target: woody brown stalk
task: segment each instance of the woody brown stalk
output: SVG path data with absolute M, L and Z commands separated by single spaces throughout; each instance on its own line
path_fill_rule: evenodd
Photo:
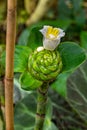
M 14 114 L 13 109 L 13 81 L 14 73 L 13 75 L 14 70 L 13 72 L 14 64 L 14 56 L 15 42 L 16 26 L 16 0 L 8 0 L 7 5 L 7 29 L 6 44 L 6 66 L 5 81 L 5 107 L 6 123 L 6 130 L 14 130 L 14 116 L 13 112 Z

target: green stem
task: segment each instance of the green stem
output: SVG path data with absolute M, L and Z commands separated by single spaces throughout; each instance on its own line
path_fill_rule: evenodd
M 44 82 L 46 83 L 42 83 L 44 84 L 38 89 L 38 95 L 37 104 L 37 108 L 36 119 L 35 126 L 34 130 L 43 130 L 43 126 L 46 112 L 47 96 L 48 92 L 48 83 Z

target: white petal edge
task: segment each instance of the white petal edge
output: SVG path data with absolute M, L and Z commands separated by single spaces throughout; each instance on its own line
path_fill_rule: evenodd
M 44 27 L 43 28 L 39 30 L 43 35 L 45 38 L 47 30 L 50 26 L 44 25 Z

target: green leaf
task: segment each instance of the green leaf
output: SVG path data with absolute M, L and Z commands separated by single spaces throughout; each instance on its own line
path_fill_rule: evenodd
M 62 96 L 65 98 L 66 98 L 67 94 L 67 80 L 70 75 L 74 69 L 76 69 L 86 58 L 84 51 L 80 46 L 75 43 L 71 42 L 63 42 L 65 43 L 61 43 L 58 48 L 59 53 L 60 52 L 63 64 L 63 69 L 62 73 L 58 75 L 56 79 L 51 85 L 52 88 Z
M 25 98 L 15 105 L 14 118 L 15 130 L 20 130 L 22 127 L 22 130 L 33 130 L 34 128 L 35 123 L 36 111 L 36 93 L 31 93 L 33 94 L 30 94 L 27 96 Z M 46 126 L 42 129 L 45 130 L 58 130 L 58 128 L 56 128 L 56 126 L 51 122 L 52 110 L 52 103 L 49 99 L 47 105 L 47 107 L 46 116 L 44 126 Z
M 36 100 L 34 96 L 34 94 L 29 94 L 29 95 L 15 105 L 15 109 L 14 113 L 15 117 L 14 118 L 15 130 L 19 130 L 19 128 L 22 127 L 23 130 L 28 128 L 28 129 L 32 127 L 34 128 L 35 119 L 36 105 Z M 21 126 L 19 127 L 17 126 Z
M 41 46 L 42 42 L 42 36 L 40 32 L 39 31 L 41 27 L 40 25 L 36 26 L 37 25 L 35 25 L 31 26 L 30 28 L 28 28 L 25 30 L 24 31 L 21 35 L 18 42 L 19 45 L 26 45 L 33 49 L 33 51 L 36 47 Z
M 14 62 L 14 72 L 23 72 L 27 69 L 28 59 L 28 58 L 32 51 L 29 47 L 25 46 L 18 46 L 18 44 L 15 48 Z M 5 68 L 5 61 L 6 53 L 3 53 L 1 59 L 1 63 L 4 68 Z
M 51 86 L 53 89 L 54 90 L 59 93 L 59 94 L 65 98 L 66 98 L 67 94 L 67 90 L 66 86 L 67 84 L 67 80 L 70 74 L 69 72 L 65 72 L 67 73 L 63 73 L 56 77 L 58 78 L 51 84 Z
M 63 72 L 72 70 L 78 67 L 86 58 L 85 52 L 84 51 L 80 46 L 73 42 L 64 42 L 60 44 L 58 48 L 58 50 L 60 53 L 62 59 L 63 65 Z
M 58 92 L 61 96 L 64 96 L 64 95 L 62 95 L 62 91 L 63 91 L 62 89 L 65 89 L 66 90 L 65 94 L 66 94 L 65 97 L 64 97 L 70 105 L 78 114 L 87 124 L 87 113 L 86 115 L 87 111 L 87 59 L 74 73 L 70 74 L 72 72 L 68 73 L 69 72 L 60 74 L 59 78 L 58 76 L 57 78 L 52 85 L 52 88 Z M 56 99 L 57 100 L 53 95 L 52 99 L 53 97 L 53 102 Z M 60 89 L 58 88 L 57 88 L 59 84 L 60 88 Z M 61 81 L 60 79 L 61 77 Z
M 27 69 L 28 59 L 28 58 L 32 51 L 31 50 L 31 49 L 26 46 L 16 46 L 15 52 L 15 56 L 14 67 L 14 72 L 23 72 Z
M 79 115 L 87 124 L 87 59 L 86 62 L 83 63 L 72 75 L 68 78 L 67 87 L 67 100 L 70 105 Z
M 80 35 L 81 42 L 81 46 L 85 49 L 87 50 L 87 31 L 82 31 Z
M 20 81 L 22 89 L 26 90 L 30 91 L 28 90 L 33 90 L 41 86 L 43 82 L 40 81 L 33 78 L 29 72 L 26 71 L 23 73 L 22 74 L 20 77 Z
M 28 42 L 28 38 L 30 34 L 30 32 L 28 28 L 24 30 L 21 34 L 21 35 L 18 40 L 18 44 L 21 45 L 26 46 Z
M 22 126 L 18 125 L 14 126 L 14 129 L 17 130 L 24 130 L 24 128 Z
M 28 38 L 27 46 L 28 46 L 33 49 L 33 50 L 39 46 L 42 46 L 42 38 L 43 40 L 42 36 L 43 37 L 39 30 L 41 29 L 41 26 L 36 26 L 38 27 L 32 27 L 31 31 L 30 29 L 30 34 Z

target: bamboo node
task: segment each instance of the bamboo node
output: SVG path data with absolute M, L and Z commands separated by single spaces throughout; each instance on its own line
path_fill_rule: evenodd
M 17 6 L 15 6 L 15 7 L 11 9 L 10 7 L 7 11 L 9 13 L 7 14 L 14 15 L 15 15 L 15 11 L 16 13 Z
M 37 116 L 41 118 L 45 118 L 45 114 L 42 114 L 36 113 Z
M 13 81 L 13 77 L 11 78 L 5 77 L 5 80 L 8 81 Z

